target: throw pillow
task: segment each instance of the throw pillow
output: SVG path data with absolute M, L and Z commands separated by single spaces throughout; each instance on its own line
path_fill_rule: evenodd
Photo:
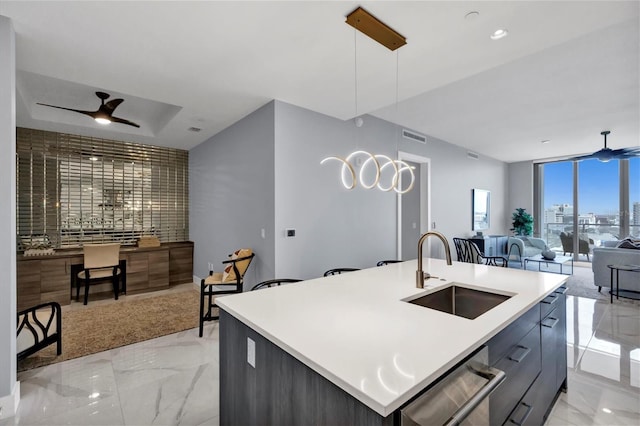
M 619 248 L 636 249 L 640 249 L 640 242 L 635 242 L 633 239 L 629 238 L 625 238 L 618 243 L 616 247 Z
M 235 271 L 233 268 L 233 264 L 228 264 L 225 268 L 223 273 L 222 282 L 236 281 L 236 276 Z M 231 256 L 232 260 L 249 256 L 253 253 L 251 249 L 241 249 L 234 252 Z M 249 260 L 245 260 L 237 263 L 237 267 L 240 274 L 243 275 L 247 268 L 249 264 Z

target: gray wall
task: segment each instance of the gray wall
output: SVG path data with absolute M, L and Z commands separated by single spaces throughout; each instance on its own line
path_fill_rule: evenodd
M 366 190 L 360 187 L 350 190 L 343 188 L 340 179 L 340 163 L 331 161 L 320 166 L 320 161 L 328 156 L 345 156 L 357 149 L 389 155 L 395 153 L 395 146 L 389 143 L 394 137 L 393 128 L 387 122 L 367 116 L 362 127 L 357 129 L 352 120 L 343 121 L 281 102 L 276 102 L 275 150 L 276 186 L 275 221 L 276 275 L 280 277 L 311 278 L 320 276 L 328 269 L 339 267 L 365 268 L 374 266 L 378 260 L 395 257 L 396 248 L 396 196 L 394 192 L 385 193 L 376 189 Z M 296 237 L 286 238 L 284 232 L 285 228 L 296 228 Z
M 472 188 L 491 190 L 490 228 L 482 232 L 486 235 L 495 234 L 506 234 L 508 230 L 506 218 L 508 214 L 507 207 L 507 164 L 491 158 L 480 155 L 478 160 L 467 157 L 468 150 L 441 140 L 427 136 L 427 143 L 423 144 L 400 137 L 399 150 L 431 158 L 431 209 L 430 228 L 434 221 L 436 225 L 435 230 L 445 234 L 451 245 L 452 255 L 455 260 L 452 237 L 468 237 L 476 233 L 472 230 Z M 432 242 L 432 256 L 442 258 L 444 253 L 439 242 Z
M 245 278 L 245 289 L 260 281 L 274 277 L 275 254 L 274 249 L 274 103 L 271 102 L 191 150 L 189 155 L 190 181 L 190 239 L 195 242 L 194 257 L 194 274 L 201 278 L 208 274 L 208 262 L 213 262 L 215 271 L 222 271 L 223 267 L 221 263 L 234 250 L 245 247 L 253 248 L 256 256 Z M 265 239 L 261 235 L 261 229 L 265 229 Z
M 194 149 L 190 153 L 190 234 L 195 243 L 195 274 L 201 277 L 206 273 L 207 262 L 218 264 L 233 247 L 252 246 L 258 255 L 258 263 L 247 279 L 247 284 L 276 277 L 285 277 L 306 279 L 321 276 L 325 270 L 337 267 L 373 267 L 379 259 L 395 259 L 397 239 L 397 194 L 358 188 L 347 190 L 340 183 L 340 164 L 336 162 L 320 163 L 327 156 L 346 156 L 357 148 L 394 157 L 398 150 L 431 158 L 431 222 L 449 238 L 471 236 L 471 189 L 479 188 L 491 190 L 491 227 L 485 234 L 507 234 L 507 164 L 490 158 L 469 159 L 465 149 L 434 138 L 423 144 L 398 137 L 399 128 L 383 120 L 365 115 L 363 127 L 357 129 L 352 120 L 343 121 L 275 100 Z M 434 242 L 433 256 L 443 257 L 444 251 Z M 295 229 L 296 237 L 286 237 L 285 229 Z M 266 239 L 260 239 L 260 229 L 265 229 Z M 416 258 L 409 252 L 404 259 Z
M 508 166 L 508 173 L 509 191 L 508 196 L 509 204 L 507 207 L 509 214 L 507 218 L 508 228 L 512 227 L 511 213 L 517 208 L 525 208 L 531 214 L 535 216 L 534 212 L 533 199 L 534 184 L 533 175 L 533 161 L 523 161 L 525 162 L 510 163 Z
M 0 284 L 0 349 L 0 405 L 3 409 L 0 418 L 11 416 L 15 411 L 15 401 L 18 400 L 16 376 L 16 247 L 15 232 L 16 228 L 15 157 L 16 124 L 15 119 L 15 35 L 10 18 L 0 16 L 0 168 L 3 172 L 0 181 L 0 213 L 0 268 L 3 272 Z

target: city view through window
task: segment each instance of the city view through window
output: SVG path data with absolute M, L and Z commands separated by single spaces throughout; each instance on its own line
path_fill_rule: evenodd
M 576 189 L 578 201 L 577 218 L 574 209 L 574 180 L 573 175 L 574 161 L 563 162 L 549 163 L 543 165 L 543 182 L 541 190 L 542 215 L 540 231 L 548 246 L 556 252 L 569 254 L 574 252 L 573 234 L 577 229 L 579 241 L 579 259 L 587 259 L 587 255 L 593 247 L 604 246 L 606 241 L 616 241 L 629 236 L 640 237 L 640 158 L 628 159 L 628 174 L 622 173 L 623 180 L 621 186 L 621 160 L 602 162 L 595 159 L 577 162 L 578 172 Z M 629 201 L 622 211 L 620 199 Z

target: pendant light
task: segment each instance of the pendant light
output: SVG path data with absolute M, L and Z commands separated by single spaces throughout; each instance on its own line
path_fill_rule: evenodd
M 342 185 L 349 190 L 353 189 L 359 184 L 365 189 L 376 188 L 384 192 L 394 191 L 400 194 L 406 193 L 414 187 L 415 175 L 412 167 L 402 160 L 395 160 L 384 154 L 373 154 L 363 150 L 357 149 L 344 158 L 337 156 L 330 156 L 320 161 L 321 165 L 329 161 L 337 161 L 342 163 L 340 174 Z M 359 7 L 347 16 L 346 23 L 354 27 L 354 69 L 355 81 L 354 85 L 355 105 L 355 121 L 356 127 L 362 127 L 362 118 L 358 116 L 357 55 L 357 30 L 393 51 L 406 44 L 406 39 L 394 30 L 383 23 L 363 9 Z M 407 170 L 411 177 L 410 183 L 405 190 L 400 187 L 400 175 Z M 381 178 L 384 171 L 391 167 L 390 182 L 381 183 Z M 361 163 L 358 174 L 352 162 L 358 157 L 367 157 Z M 398 101 L 398 64 L 396 51 L 396 112 Z M 372 174 L 373 178 L 365 182 L 368 170 Z

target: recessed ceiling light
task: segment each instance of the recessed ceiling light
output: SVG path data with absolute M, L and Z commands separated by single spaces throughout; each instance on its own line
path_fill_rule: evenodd
M 478 17 L 479 16 L 479 12 L 475 11 L 471 11 L 465 15 L 465 19 L 468 20 L 472 20 Z
M 610 414 L 613 412 L 610 409 L 606 408 L 602 408 L 602 411 L 608 414 Z
M 88 160 L 93 161 L 98 161 L 98 158 L 94 156 L 92 156 L 88 158 L 90 159 Z
M 551 140 L 542 140 L 541 143 L 543 144 L 547 144 L 551 142 Z
M 498 30 L 494 31 L 490 37 L 493 40 L 497 40 L 506 37 L 508 34 L 508 30 L 504 29 L 496 29 Z

